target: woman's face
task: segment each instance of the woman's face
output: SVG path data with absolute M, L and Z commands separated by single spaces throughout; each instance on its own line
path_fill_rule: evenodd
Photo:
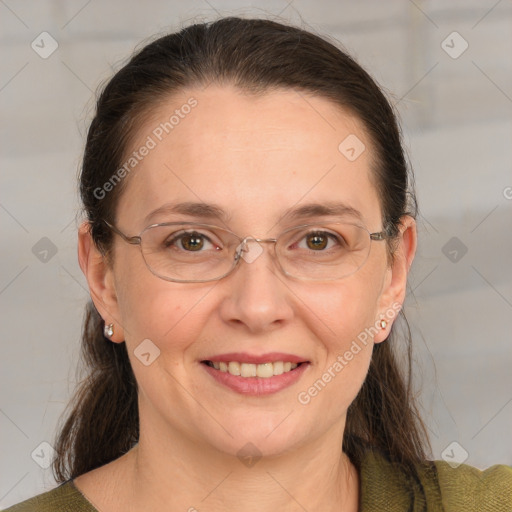
M 403 299 L 403 274 L 396 280 L 387 264 L 385 242 L 373 242 L 366 264 L 356 273 L 335 281 L 302 281 L 282 275 L 273 258 L 273 244 L 261 244 L 264 250 L 252 263 L 243 259 L 233 273 L 221 280 L 203 283 L 168 282 L 155 276 L 147 269 L 139 249 L 114 236 L 113 269 L 106 268 L 105 289 L 97 294 L 97 306 L 106 321 L 115 323 L 114 342 L 125 341 L 139 388 L 141 431 L 150 436 L 174 435 L 234 455 L 250 442 L 262 454 L 277 454 L 331 434 L 341 440 L 346 412 L 365 379 L 374 342 L 382 341 L 389 331 L 392 304 Z M 128 236 L 138 235 L 148 224 L 177 221 L 201 222 L 224 226 L 243 237 L 272 238 L 287 228 L 301 224 L 355 218 L 314 215 L 290 221 L 283 214 L 311 203 L 322 205 L 340 203 L 358 210 L 370 233 L 383 230 L 379 198 L 371 180 L 372 145 L 358 121 L 327 100 L 287 90 L 256 97 L 246 96 L 235 88 L 210 85 L 207 89 L 189 89 L 162 103 L 156 115 L 141 128 L 129 152 L 138 151 L 138 163 L 129 175 L 116 212 L 116 226 Z M 233 352 L 241 362 L 255 358 L 304 361 L 297 376 L 283 387 L 281 375 L 272 393 L 257 393 L 249 384 L 245 392 L 219 381 L 203 360 L 222 360 Z M 163 211 L 148 217 L 156 208 L 186 202 L 213 204 L 224 211 L 227 218 L 199 217 Z M 381 316 L 388 320 L 388 328 L 372 339 Z M 177 111 L 171 128 L 163 124 Z

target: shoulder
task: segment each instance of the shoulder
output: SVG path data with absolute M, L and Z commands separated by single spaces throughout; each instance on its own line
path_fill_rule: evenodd
M 68 481 L 54 489 L 44 493 L 40 494 L 6 509 L 2 512 L 98 512 L 85 498 L 75 486 L 72 481 Z
M 471 466 L 463 464 L 453 467 L 445 461 L 435 461 L 439 487 L 443 505 L 447 511 L 455 510 L 482 511 L 480 512 L 491 511 L 495 512 L 512 510 L 512 467 L 503 465 L 495 465 L 483 471 Z
M 380 452 L 370 451 L 365 456 L 360 466 L 362 511 L 385 510 L 389 511 L 402 510 L 433 510 L 447 512 L 463 511 L 468 512 L 512 512 L 512 467 L 501 465 L 493 466 L 484 471 L 462 464 L 455 468 L 443 461 L 425 461 L 410 469 L 390 461 Z

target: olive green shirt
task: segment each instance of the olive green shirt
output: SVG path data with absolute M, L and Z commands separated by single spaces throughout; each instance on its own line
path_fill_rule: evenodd
M 442 461 L 427 462 L 417 467 L 418 477 L 410 475 L 374 452 L 369 452 L 362 461 L 360 468 L 360 512 L 450 512 L 454 511 L 473 512 L 512 512 L 512 467 L 501 465 L 495 465 L 484 471 L 463 464 L 455 468 Z M 88 501 L 74 485 L 71 479 L 56 488 L 8 508 L 5 512 L 98 512 L 96 508 Z

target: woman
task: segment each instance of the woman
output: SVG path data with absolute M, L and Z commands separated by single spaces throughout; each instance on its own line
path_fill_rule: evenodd
M 87 309 L 82 348 L 91 373 L 75 395 L 74 406 L 57 440 L 54 468 L 59 487 L 8 510 L 71 510 L 112 512 L 134 510 L 307 510 L 311 511 L 430 510 L 511 510 L 512 469 L 496 465 L 482 473 L 464 464 L 455 469 L 444 462 L 427 460 L 428 442 L 410 390 L 409 368 L 401 368 L 394 355 L 395 322 L 405 298 L 407 275 L 416 251 L 415 197 L 392 108 L 374 81 L 349 56 L 316 35 L 271 21 L 225 18 L 209 24 L 194 25 L 148 44 L 111 79 L 101 94 L 88 135 L 81 176 L 81 194 L 87 216 L 79 231 L 79 262 L 88 281 L 93 304 Z

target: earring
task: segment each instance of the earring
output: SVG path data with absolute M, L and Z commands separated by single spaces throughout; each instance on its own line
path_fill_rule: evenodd
M 112 323 L 109 324 L 104 326 L 104 336 L 110 338 L 114 333 L 114 324 Z
M 380 325 L 381 329 L 386 329 L 387 325 L 387 323 L 385 319 L 381 319 L 380 321 Z

